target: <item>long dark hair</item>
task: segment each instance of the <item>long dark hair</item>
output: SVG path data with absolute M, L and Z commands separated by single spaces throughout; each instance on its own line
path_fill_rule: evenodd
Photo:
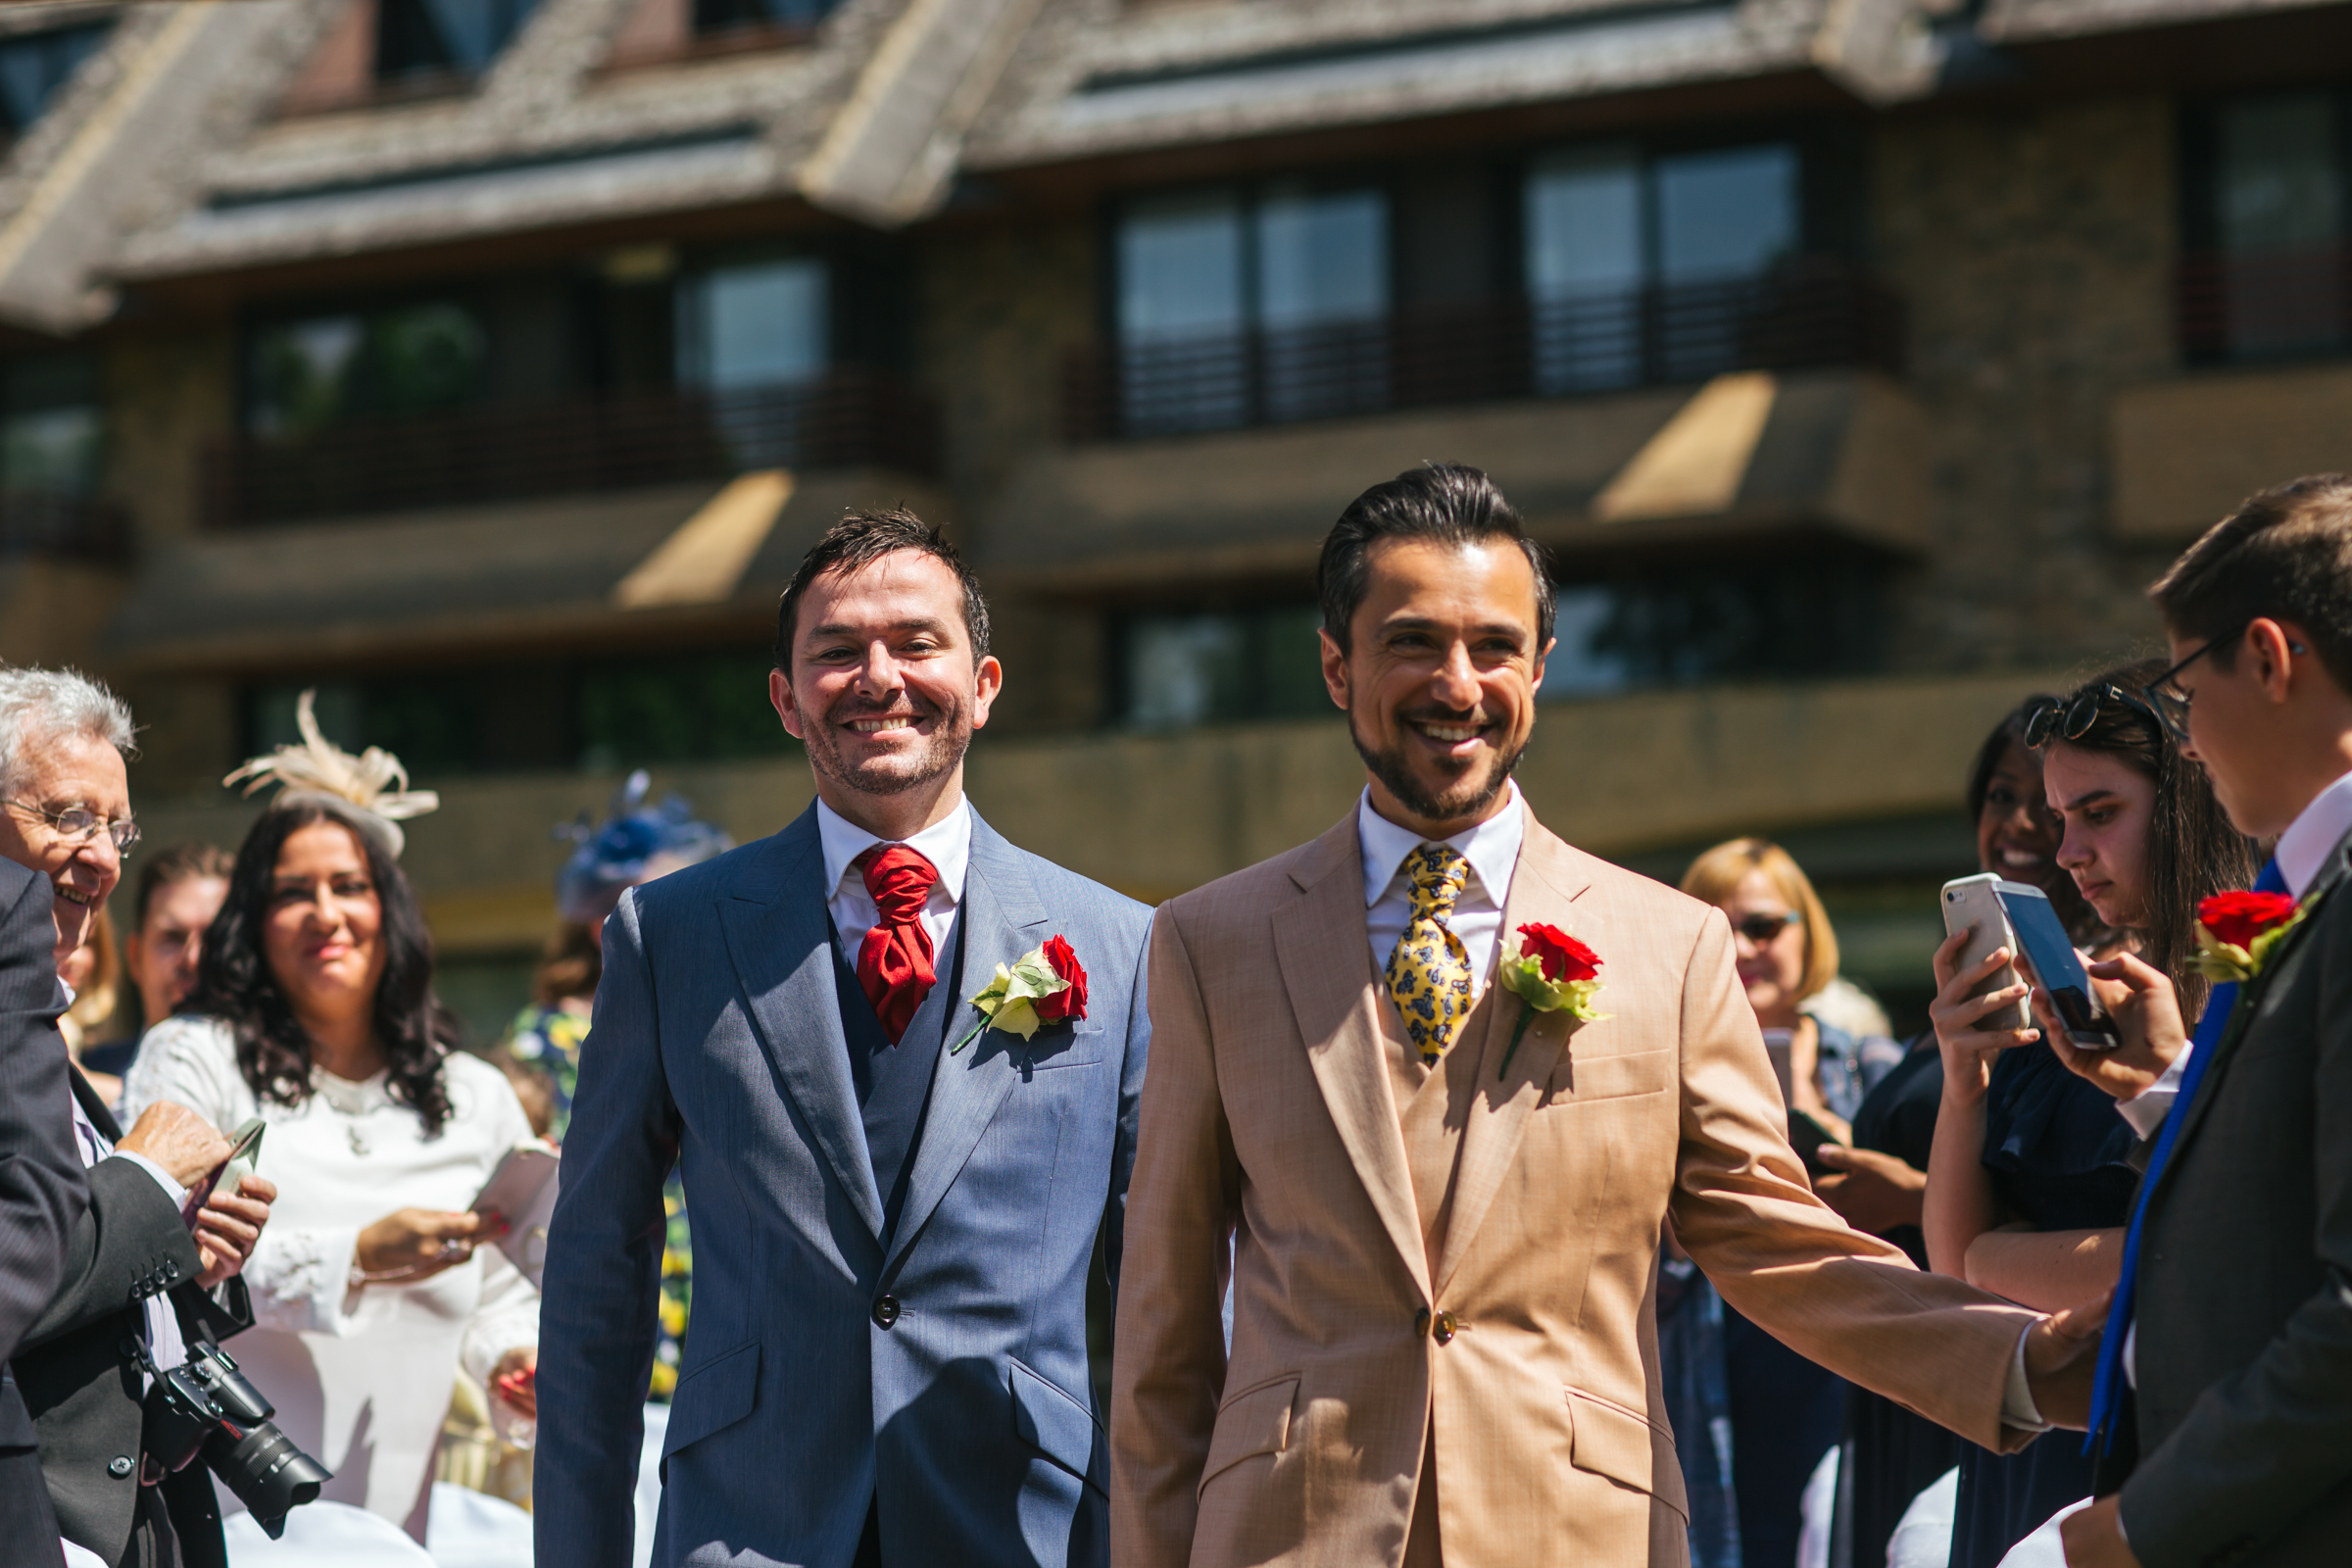
M 2082 735 L 2063 742 L 2081 750 L 2117 756 L 2156 785 L 2148 851 L 2147 924 L 2132 930 L 2141 945 L 2141 958 L 2173 979 L 2188 1020 L 2199 1016 L 2211 986 L 2196 970 L 2196 906 L 2214 893 L 2250 886 L 2259 866 L 2253 844 L 2233 828 L 2201 767 L 2181 757 L 2176 743 L 2136 697 L 2140 689 L 2163 671 L 2164 662 L 2150 659 L 2106 671 L 2063 699 L 2069 707 L 2085 691 L 2102 691 L 2092 722 Z M 2117 698 L 2118 691 L 2132 695 L 2130 701 Z
M 183 1011 L 218 1017 L 233 1031 L 239 1069 L 257 1097 L 285 1105 L 302 1104 L 311 1095 L 312 1045 L 266 961 L 263 934 L 282 846 L 294 832 L 324 821 L 348 828 L 365 857 L 379 903 L 385 964 L 374 1002 L 374 1031 L 387 1062 L 389 1095 L 416 1110 L 428 1137 L 437 1136 L 451 1111 L 442 1062 L 463 1038 L 456 1016 L 438 1001 L 432 989 L 433 944 L 409 882 L 373 834 L 326 802 L 308 797 L 269 809 L 249 832 L 235 858 L 226 899 L 204 940 L 195 991 Z
M 2027 725 L 2034 711 L 2059 700 L 2045 694 L 2033 694 L 2001 719 L 1982 743 L 1973 762 L 1966 791 L 1967 819 L 1972 835 L 1979 833 L 1997 770 L 2012 749 L 2033 755 L 2025 740 Z M 2050 900 L 2075 946 L 2094 952 L 2114 941 L 2114 933 L 2101 922 L 2096 912 L 2081 895 L 2070 873 L 2053 862 L 2049 875 L 2039 885 Z

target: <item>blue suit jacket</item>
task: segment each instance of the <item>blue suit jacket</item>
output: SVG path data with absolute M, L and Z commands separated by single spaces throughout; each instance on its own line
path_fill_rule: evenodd
M 1030 1043 L 994 1030 L 939 1062 L 897 1234 L 888 1249 L 841 1027 L 814 808 L 778 835 L 631 892 L 605 928 L 605 971 L 581 1063 L 545 1268 L 535 1510 L 538 1561 L 572 1568 L 626 1565 L 664 1223 L 661 1184 L 680 1159 L 695 1247 L 692 1314 L 664 1446 L 664 1492 L 654 1563 L 844 1567 L 877 1495 L 886 1560 L 901 1563 L 1102 1565 L 1106 1559 L 1105 1444 L 1089 1374 L 1085 1284 L 1099 1229 L 1115 1284 L 1149 1031 L 1144 992 L 1150 910 L 1011 846 L 974 815 L 962 922 L 964 993 L 1055 933 L 1067 938 L 1091 981 L 1086 1019 L 1041 1028 Z M 947 1039 L 959 1040 L 980 1015 L 957 997 Z

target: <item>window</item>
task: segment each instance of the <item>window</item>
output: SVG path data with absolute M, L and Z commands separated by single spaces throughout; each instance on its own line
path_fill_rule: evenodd
M 2352 270 L 2348 270 L 2346 239 L 2352 232 L 2352 93 L 2310 91 L 2224 100 L 2191 117 L 2184 165 L 2189 172 L 2188 247 L 2181 277 L 2184 343 L 2193 359 L 2256 359 L 2352 347 Z
M 531 14 L 535 0 L 378 0 L 375 75 L 380 80 L 480 75 L 498 58 Z
M 479 312 L 461 302 L 437 300 L 308 317 L 262 325 L 248 335 L 248 428 L 263 436 L 301 436 L 356 417 L 444 411 L 473 402 L 484 392 L 489 341 Z
M 1388 196 L 1375 186 L 1325 187 L 1283 180 L 1252 189 L 1219 188 L 1134 200 L 1119 214 L 1115 235 L 1120 388 L 1128 428 L 1139 433 L 1202 429 L 1332 416 L 1385 407 L 1390 270 Z
M 0 368 L 0 488 L 13 497 L 38 496 L 73 501 L 86 500 L 96 492 L 100 475 L 104 420 L 97 361 L 85 354 L 57 354 L 11 361 Z
M 822 378 L 829 365 L 828 271 L 821 260 L 790 258 L 715 267 L 688 279 L 679 292 L 679 381 L 721 391 L 795 384 Z
M 53 96 L 109 34 L 109 24 L 16 35 L 0 41 L 0 126 L 9 136 L 21 136 L 37 122 Z
M 1320 612 L 1315 606 L 1282 605 L 1230 610 L 1136 615 L 1125 623 L 1122 641 L 1125 674 L 1120 717 L 1127 726 L 1143 729 L 1173 729 L 1228 721 L 1306 716 L 1333 710 L 1320 672 Z
M 1524 197 L 1525 279 L 1534 318 L 1532 351 L 1535 390 L 1548 394 L 1631 385 L 1646 380 L 1695 380 L 1748 361 L 1750 324 L 1780 302 L 1758 283 L 1801 250 L 1800 158 L 1793 144 L 1778 142 L 1650 156 L 1633 144 L 1611 143 L 1559 150 L 1538 158 L 1530 168 Z
M 798 31 L 812 28 L 835 9 L 841 0 L 693 0 L 693 30 L 700 37 L 760 30 Z
M 1693 571 L 1630 571 L 1603 581 L 1557 585 L 1554 647 L 1540 696 L 1548 700 L 1593 695 L 1637 687 L 1709 681 L 1861 673 L 1877 667 L 1883 633 L 1883 583 L 1879 567 L 1859 558 L 1835 556 L 1799 561 L 1759 561 Z

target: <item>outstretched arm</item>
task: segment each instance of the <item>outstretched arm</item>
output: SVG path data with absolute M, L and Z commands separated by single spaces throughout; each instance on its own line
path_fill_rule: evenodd
M 626 1568 L 631 1560 L 632 1507 L 655 1338 L 661 1259 L 666 1225 L 661 1189 L 677 1155 L 679 1119 L 663 1070 L 653 988 L 633 891 L 604 925 L 604 970 L 563 1152 L 560 1195 L 550 1226 L 539 1328 L 540 1446 L 535 1469 L 535 1525 L 538 1560 L 586 1568 Z

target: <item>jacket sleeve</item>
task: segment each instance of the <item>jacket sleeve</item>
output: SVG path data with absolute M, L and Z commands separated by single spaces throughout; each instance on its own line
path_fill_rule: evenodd
M 2119 1506 L 2128 1536 L 2145 1568 L 2170 1568 L 2222 1560 L 2244 1542 L 2292 1521 L 2345 1484 L 2352 1453 L 2352 968 L 2340 945 L 2325 970 L 2318 1011 L 2321 1021 L 2308 1115 L 2314 1118 L 2316 1226 L 2310 1238 L 2280 1234 L 2277 1247 L 2315 1247 L 2324 1282 L 2246 1366 L 2207 1387 L 2165 1442 L 2143 1456 L 2123 1489 Z
M 1995 1451 L 2019 1448 L 2031 1436 L 2001 1423 L 2003 1388 L 2021 1336 L 2040 1317 L 1951 1278 L 1918 1271 L 1893 1245 L 1853 1229 L 1817 1198 L 1787 1139 L 1787 1114 L 1751 1010 L 1738 983 L 1730 929 L 1723 913 L 1710 909 L 1699 926 L 1686 971 L 1680 1046 L 1681 1142 L 1672 1214 L 1676 1235 L 1731 1305 L 1801 1355 Z
M 202 1271 L 201 1254 L 176 1206 L 148 1171 L 127 1158 L 111 1157 L 88 1169 L 90 1206 L 72 1232 L 62 1283 L 19 1348 L 23 1354 L 47 1341 L 135 1305 L 147 1298 L 196 1280 Z
M 61 996 L 55 978 L 50 886 L 45 878 L 28 876 L 18 896 L 0 914 L 0 1362 L 10 1356 L 54 1298 L 64 1275 L 71 1242 L 89 1205 L 88 1185 L 74 1141 L 66 1049 L 55 1025 Z
M 1109 1190 L 1104 1219 L 1104 1262 L 1112 1299 L 1115 1303 L 1123 1265 L 1127 1199 L 1135 1161 L 1142 1093 L 1147 1071 L 1152 1031 L 1149 1004 L 1149 973 L 1152 946 L 1148 936 L 1141 946 L 1129 1000 L 1127 1038 L 1122 1063 Z
M 589 1568 L 626 1568 L 631 1559 L 632 1510 L 655 1340 L 661 1261 L 666 1225 L 662 1187 L 679 1152 L 679 1118 L 663 1071 L 655 994 L 632 890 L 604 927 L 604 969 L 563 1150 L 560 1196 L 552 1217 L 539 1311 L 540 1413 L 534 1514 L 538 1560 Z
M 1143 1089 L 1124 1262 L 1118 1288 L 1111 1409 L 1111 1560 L 1127 1568 L 1181 1568 L 1190 1558 L 1197 1517 L 1197 1495 L 1227 1370 L 1221 1307 L 1231 1270 L 1229 1247 L 1239 1206 L 1240 1172 L 1222 1103 L 1210 1029 L 1195 970 L 1174 911 L 1163 907 L 1153 925 L 1149 968 L 1152 1070 Z

